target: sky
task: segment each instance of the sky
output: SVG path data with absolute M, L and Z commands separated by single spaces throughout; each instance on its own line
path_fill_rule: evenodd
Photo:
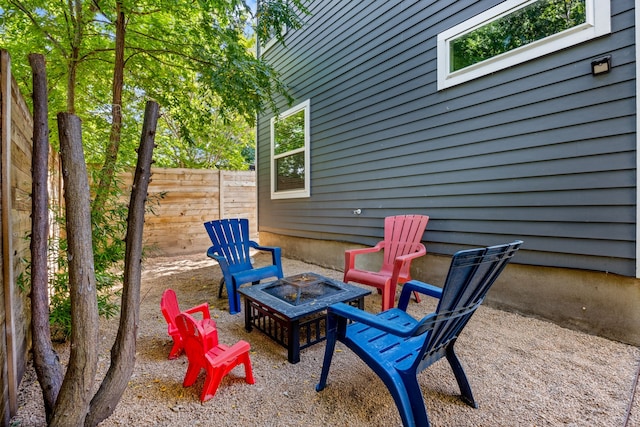
M 248 5 L 255 14 L 256 8 L 256 1 L 258 0 L 247 0 L 247 3 Z
M 247 5 L 249 6 L 255 17 L 256 10 L 256 6 L 257 0 L 246 0 Z M 247 23 L 247 25 L 245 29 L 245 33 L 249 38 L 253 33 L 253 28 L 252 28 L 250 23 Z

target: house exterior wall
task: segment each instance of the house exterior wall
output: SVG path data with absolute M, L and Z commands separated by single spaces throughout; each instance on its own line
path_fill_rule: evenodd
M 636 277 L 636 172 L 634 3 L 630 0 L 611 2 L 611 34 L 533 60 L 442 91 L 437 90 L 436 38 L 439 33 L 496 5 L 502 1 L 452 1 L 354 2 L 343 0 L 311 1 L 305 28 L 287 33 L 286 46 L 276 45 L 261 54 L 280 71 L 297 104 L 309 98 L 311 105 L 311 198 L 276 200 L 270 198 L 269 120 L 272 114 L 261 114 L 258 123 L 258 206 L 260 231 L 282 236 L 370 245 L 380 239 L 384 216 L 411 213 L 431 216 L 424 238 L 429 253 L 449 255 L 460 249 L 521 239 L 525 242 L 514 263 L 597 271 Z M 591 61 L 606 55 L 612 55 L 612 72 L 599 76 L 591 76 Z
M 311 197 L 274 200 L 270 198 L 270 112 L 258 116 L 258 219 L 261 244 L 282 246 L 284 256 L 341 269 L 344 249 L 372 245 L 382 237 L 383 217 L 399 214 L 428 214 L 431 218 L 423 239 L 429 255 L 412 263 L 412 277 L 435 284 L 443 283 L 450 255 L 457 250 L 523 239 L 524 245 L 487 298 L 492 304 L 635 345 L 640 344 L 640 280 L 636 279 L 637 222 L 636 46 L 634 28 L 634 0 L 611 1 L 611 34 L 497 72 L 438 92 L 437 87 L 437 34 L 500 4 L 501 0 L 451 1 L 352 2 L 345 0 L 319 0 L 310 3 L 311 12 L 303 29 L 286 33 L 286 46 L 276 45 L 260 54 L 279 70 L 297 104 L 309 99 L 311 107 Z M 608 55 L 612 55 L 612 72 L 593 77 L 590 62 Z M 363 268 L 376 268 L 376 258 L 364 260 Z

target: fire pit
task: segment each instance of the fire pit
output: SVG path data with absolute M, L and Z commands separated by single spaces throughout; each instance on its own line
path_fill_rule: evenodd
M 287 303 L 297 306 L 322 297 L 323 298 L 343 291 L 340 287 L 332 283 L 325 278 L 314 273 L 304 273 L 281 279 L 264 288 L 264 292 L 276 297 Z
M 363 309 L 364 298 L 370 291 L 313 273 L 303 273 L 268 283 L 244 287 L 238 290 L 245 298 L 245 329 L 250 332 L 255 327 L 283 346 L 288 349 L 288 362 L 298 363 L 300 350 L 326 339 L 325 322 L 325 310 L 329 305 L 339 302 L 345 302 Z

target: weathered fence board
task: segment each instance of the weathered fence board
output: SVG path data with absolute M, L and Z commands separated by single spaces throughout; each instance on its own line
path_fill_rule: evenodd
M 27 352 L 30 346 L 30 315 L 28 295 L 18 287 L 18 278 L 24 271 L 26 266 L 21 260 L 29 254 L 29 243 L 28 236 L 31 226 L 30 214 L 31 210 L 31 157 L 32 119 L 27 106 L 20 94 L 17 84 L 10 73 L 10 58 L 6 51 L 1 51 L 0 56 L 0 134 L 2 135 L 0 177 L 1 186 L 0 199 L 2 206 L 2 304 L 0 305 L 1 339 L 0 347 L 2 396 L 0 400 L 0 423 L 7 426 L 10 418 L 17 410 L 17 388 L 26 368 Z
M 228 171 L 152 168 L 152 177 L 149 187 L 149 206 L 153 212 L 147 213 L 145 220 L 144 242 L 148 255 L 161 255 L 166 256 L 201 252 L 205 256 L 206 251 L 211 244 L 203 226 L 204 222 L 214 219 L 240 217 L 249 218 L 252 236 L 257 236 L 257 208 L 255 171 Z M 122 174 L 120 178 L 127 189 L 131 182 L 131 174 Z M 158 198 L 161 193 L 163 198 Z

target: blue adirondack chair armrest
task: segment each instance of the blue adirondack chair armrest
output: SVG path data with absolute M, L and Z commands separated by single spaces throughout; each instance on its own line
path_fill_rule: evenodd
M 267 251 L 271 252 L 275 254 L 280 254 L 282 248 L 278 247 L 262 246 L 257 243 L 257 242 L 253 241 L 249 241 L 249 245 L 253 248 L 258 250 Z
M 214 250 L 214 246 L 212 246 L 208 249 L 207 254 L 207 256 L 216 260 L 220 266 L 225 272 L 228 267 L 228 263 L 227 259 L 223 256 L 217 254 Z
M 279 247 L 261 246 L 254 241 L 249 241 L 249 245 L 253 248 L 258 250 L 271 252 L 272 256 L 272 263 L 275 265 L 279 265 L 281 261 L 281 248 Z
M 412 291 L 416 291 L 422 294 L 433 297 L 433 298 L 440 299 L 442 295 L 442 288 L 416 280 L 412 280 L 404 283 L 398 304 L 398 308 L 404 311 L 406 311 Z
M 367 325 L 399 337 L 409 337 L 414 335 L 418 323 L 413 321 L 410 325 L 404 326 L 390 322 L 386 319 L 379 316 L 357 308 L 345 303 L 337 303 L 328 307 L 327 312 L 327 316 L 341 317 Z M 398 310 L 396 309 L 391 309 L 387 311 Z
M 207 251 L 207 256 L 216 259 L 218 262 L 221 258 L 225 258 L 224 257 L 217 255 L 214 249 L 214 246 L 211 246 Z

